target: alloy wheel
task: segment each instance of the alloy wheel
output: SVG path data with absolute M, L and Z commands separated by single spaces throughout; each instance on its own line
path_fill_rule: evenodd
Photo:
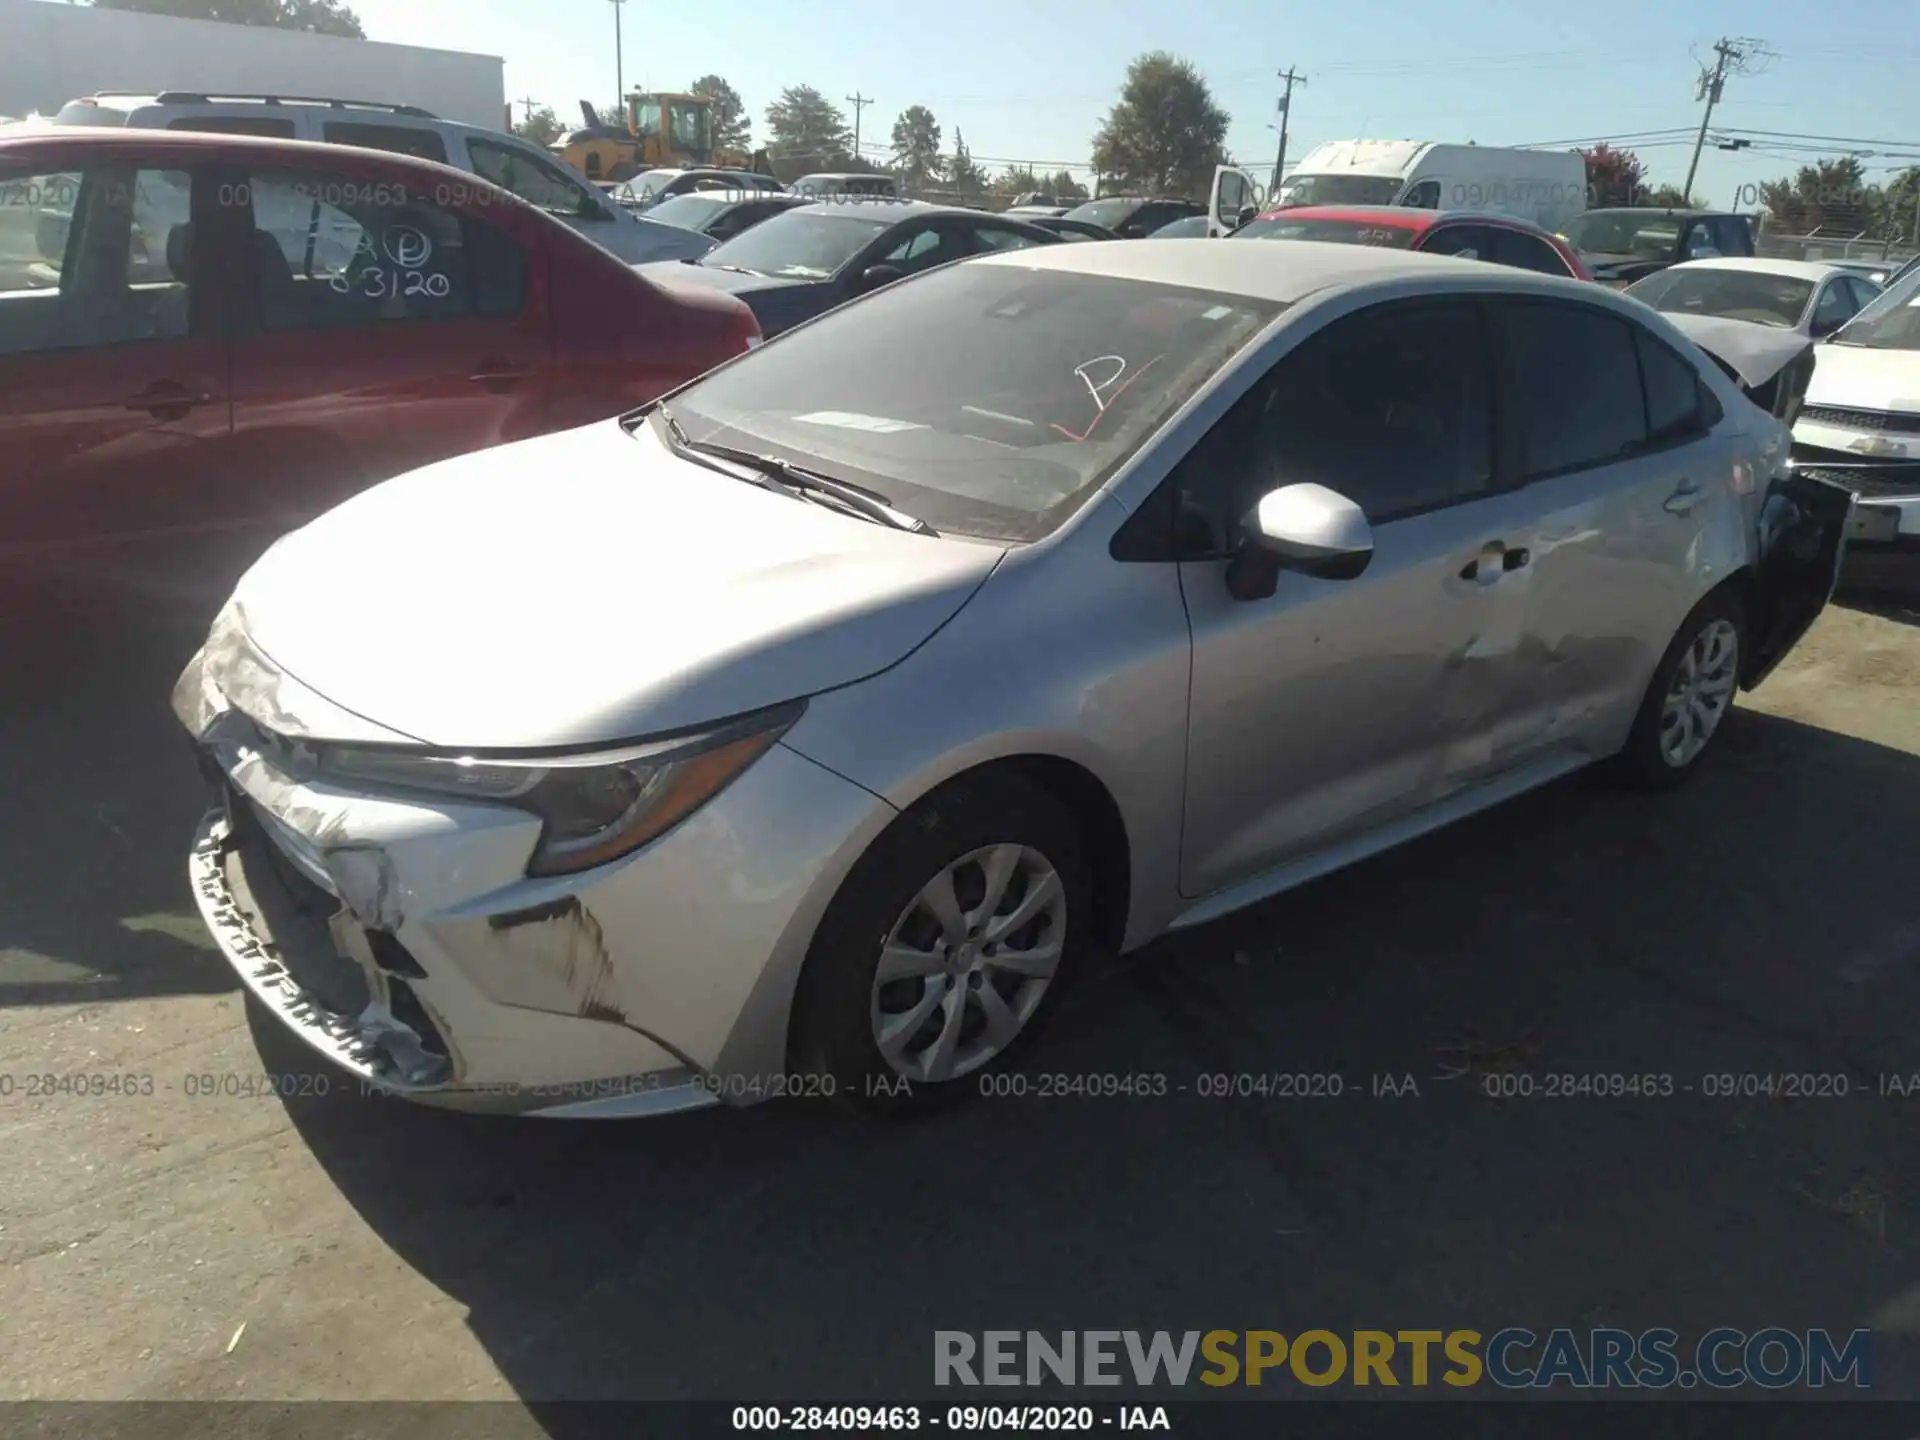
M 1731 705 L 1738 680 L 1738 631 L 1726 618 L 1715 618 L 1702 628 L 1683 653 L 1664 698 L 1660 719 L 1659 750 L 1666 763 L 1677 770 L 1687 767 L 1705 749 Z
M 955 859 L 930 878 L 895 920 L 882 949 L 871 992 L 870 1016 L 874 1041 L 890 1067 L 911 1081 L 939 1082 L 967 1075 L 1003 1052 L 1023 1030 L 1051 984 L 1062 957 L 1068 919 L 1066 889 L 1051 862 L 1033 847 L 1007 843 L 982 847 Z

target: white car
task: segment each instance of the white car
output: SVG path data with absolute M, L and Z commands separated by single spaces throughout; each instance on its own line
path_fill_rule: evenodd
M 1848 579 L 1909 583 L 1920 576 L 1920 268 L 1906 270 L 1871 304 L 1819 346 L 1812 380 L 1793 428 L 1795 461 L 1814 474 L 1847 483 L 1859 498 L 1849 532 Z
M 1832 334 L 1880 294 L 1880 286 L 1850 268 L 1826 263 L 1751 257 L 1726 257 L 1690 261 L 1668 267 L 1629 286 L 1624 293 L 1667 314 L 1741 321 L 1777 329 L 1791 330 L 1816 339 Z
M 478 175 L 540 208 L 630 264 L 694 257 L 711 248 L 710 241 L 678 227 L 650 222 L 617 205 L 580 174 L 519 136 L 443 119 L 417 107 L 355 101 L 171 91 L 154 94 L 101 93 L 67 103 L 54 118 L 53 124 L 237 133 L 370 148 L 417 156 Z

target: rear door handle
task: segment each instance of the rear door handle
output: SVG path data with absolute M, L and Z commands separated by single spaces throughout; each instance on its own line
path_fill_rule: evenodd
M 468 377 L 470 382 L 495 393 L 510 391 L 532 375 L 532 371 L 514 366 L 503 360 L 489 360 L 481 362 L 477 371 Z
M 1670 513 L 1681 515 L 1687 515 L 1702 496 L 1701 488 L 1690 480 L 1683 480 L 1665 502 L 1663 508 Z

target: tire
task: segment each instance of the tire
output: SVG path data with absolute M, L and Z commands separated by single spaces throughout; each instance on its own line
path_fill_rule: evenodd
M 863 1111 L 894 1116 L 920 1114 L 978 1091 L 983 1077 L 1011 1063 L 1028 1048 L 1093 938 L 1092 885 L 1077 824 L 1052 796 L 1011 774 L 990 772 L 949 783 L 894 821 L 856 865 L 825 914 L 806 961 L 795 1002 L 790 1052 L 798 1072 L 832 1078 L 833 1095 Z M 956 903 L 943 926 L 925 896 L 945 874 Z M 883 954 L 902 973 L 882 986 L 878 978 Z M 1002 879 L 1000 902 L 989 914 L 984 897 L 996 878 Z M 1034 912 L 1017 926 L 1005 925 L 1025 908 Z
M 1707 594 L 1686 617 L 1657 667 L 1625 746 L 1610 766 L 1613 777 L 1636 789 L 1653 790 L 1673 789 L 1694 774 L 1717 742 L 1738 689 L 1738 677 L 1747 641 L 1746 616 L 1738 594 L 1724 587 Z M 1692 665 L 1697 705 L 1681 707 L 1691 718 L 1688 736 L 1676 742 L 1667 703 L 1687 666 Z

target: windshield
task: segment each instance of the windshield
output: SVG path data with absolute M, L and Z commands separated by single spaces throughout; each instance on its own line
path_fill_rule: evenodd
M 57 114 L 55 123 L 62 125 L 107 127 L 126 125 L 129 117 L 126 112 L 90 102 L 75 101 L 64 105 Z
M 692 230 L 700 230 L 737 202 L 739 197 L 729 195 L 711 196 L 703 194 L 686 194 L 670 198 L 649 209 L 647 218 L 657 222 L 670 224 Z
M 887 221 L 847 213 L 807 210 L 773 216 L 706 254 L 699 263 L 710 266 L 739 268 L 761 275 L 824 279 L 835 273 L 889 226 Z
M 1672 254 L 1679 234 L 1680 218 L 1665 213 L 1592 211 L 1574 218 L 1563 233 L 1564 238 L 1579 252 L 1597 254 L 1635 254 L 1650 258 L 1664 258 Z
M 1234 232 L 1231 238 L 1248 238 L 1278 240 L 1303 240 L 1364 245 L 1400 249 L 1409 248 L 1420 231 L 1414 226 L 1386 224 L 1361 220 L 1323 218 L 1297 219 L 1276 216 L 1256 220 Z
M 1740 320 L 1786 329 L 1796 328 L 1815 288 L 1810 280 L 1755 271 L 1683 266 L 1667 269 L 1627 287 L 1626 293 L 1661 311 Z
M 1341 174 L 1295 174 L 1284 181 L 1280 187 L 1279 205 L 1283 207 L 1315 204 L 1382 205 L 1392 204 L 1399 194 L 1403 183 L 1400 177 Z
M 704 103 L 677 101 L 667 105 L 671 143 L 676 149 L 703 156 L 708 152 L 709 109 Z
M 682 173 L 679 169 L 658 169 L 644 172 L 624 183 L 627 193 L 639 200 L 651 199 Z
M 1920 267 L 1907 269 L 1877 297 L 1830 338 L 1830 343 L 1894 350 L 1920 350 Z
M 1066 212 L 1063 218 L 1092 223 L 1109 230 L 1116 230 L 1137 210 L 1146 202 L 1139 198 L 1120 197 L 1086 202 Z
M 1207 215 L 1183 217 L 1170 222 L 1151 232 L 1150 238 L 1179 238 L 1202 237 L 1208 234 L 1209 222 Z
M 672 400 L 672 412 L 692 439 L 779 455 L 827 476 L 866 486 L 937 529 L 1020 543 L 1039 539 L 1055 528 L 1213 374 L 1285 307 L 1278 303 L 1103 276 L 988 263 L 933 270 L 850 304 L 695 383 Z

